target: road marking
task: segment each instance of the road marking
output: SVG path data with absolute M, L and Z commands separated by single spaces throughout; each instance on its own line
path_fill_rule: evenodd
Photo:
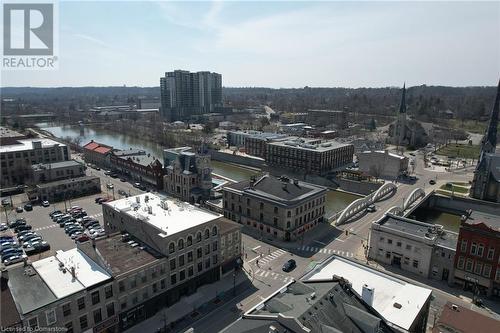
M 251 249 L 254 251 L 261 247 L 260 245 L 258 246 L 257 246 Z
M 263 276 L 266 277 L 271 273 L 269 272 L 265 272 L 267 273 Z
M 56 225 L 49 225 L 51 226 L 47 226 L 34 229 L 34 231 L 39 231 L 49 229 L 56 227 Z
M 315 240 L 313 241 L 322 245 L 328 245 L 320 241 Z
M 258 257 L 255 257 L 247 262 L 250 262 L 248 263 L 252 262 L 257 259 L 261 257 L 260 256 L 256 256 Z

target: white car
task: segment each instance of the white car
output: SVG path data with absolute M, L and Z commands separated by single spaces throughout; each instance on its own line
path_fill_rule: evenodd
M 96 239 L 94 238 L 105 236 L 106 234 L 103 229 L 102 231 L 91 234 L 90 237 L 92 239 Z
M 42 204 L 43 207 L 49 207 L 50 205 L 49 201 L 43 201 Z
M 93 228 L 88 230 L 89 235 L 91 235 L 95 233 L 103 232 L 104 230 L 100 227 L 96 227 L 98 228 Z
M 0 231 L 4 231 L 8 229 L 8 225 L 5 223 L 1 223 L 0 226 Z
M 82 231 L 76 231 L 78 232 L 74 232 L 71 236 L 70 235 L 71 239 L 75 239 L 79 237 L 84 234 Z

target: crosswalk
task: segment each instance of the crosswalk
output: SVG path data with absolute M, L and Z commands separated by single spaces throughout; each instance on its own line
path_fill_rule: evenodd
M 261 259 L 259 259 L 259 264 L 265 264 L 269 263 L 274 260 L 288 252 L 281 249 L 278 249 L 269 254 Z
M 293 279 L 292 277 L 277 273 L 267 270 L 262 269 L 258 269 L 252 274 L 254 274 L 254 278 L 264 278 L 282 281 L 286 283 L 292 281 Z
M 103 215 L 102 211 L 101 213 L 93 214 L 95 215 L 91 215 L 88 217 L 94 218 L 98 218 L 103 216 Z
M 59 225 L 55 224 L 54 224 L 52 225 L 46 226 L 38 228 L 35 228 L 34 231 L 39 231 L 53 228 Z
M 311 246 L 307 246 L 303 245 L 305 246 L 299 247 L 297 249 L 298 251 L 311 252 L 327 254 L 334 254 L 346 257 L 354 257 L 354 253 L 346 251 L 334 249 L 323 248 Z

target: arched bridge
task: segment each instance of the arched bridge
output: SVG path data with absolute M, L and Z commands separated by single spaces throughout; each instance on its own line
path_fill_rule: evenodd
M 403 211 L 409 208 L 410 208 L 411 205 L 419 199 L 425 197 L 425 192 L 421 188 L 417 188 L 413 190 L 405 201 L 403 205 Z
M 343 210 L 339 215 L 337 214 L 331 217 L 330 220 L 335 220 L 335 224 L 339 225 L 344 223 L 354 216 L 363 211 L 369 206 L 376 202 L 381 200 L 389 194 L 397 191 L 397 187 L 392 183 L 385 183 L 376 191 L 362 198 L 358 199 L 354 201 Z

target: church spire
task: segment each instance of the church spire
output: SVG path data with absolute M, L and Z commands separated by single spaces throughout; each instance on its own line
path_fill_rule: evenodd
M 406 95 L 405 82 L 404 85 L 402 89 L 402 95 L 400 104 L 399 113 L 406 113 Z
M 497 128 L 499 120 L 500 94 L 500 79 L 497 88 L 496 96 L 493 108 L 491 114 L 488 127 L 482 141 L 481 153 L 495 153 L 496 146 L 497 140 Z

